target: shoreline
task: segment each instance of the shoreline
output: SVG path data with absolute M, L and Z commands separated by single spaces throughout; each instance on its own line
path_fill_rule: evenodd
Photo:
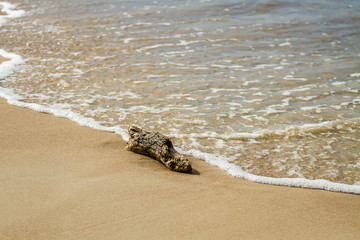
M 266 184 L 277 186 L 285 186 L 309 189 L 317 189 L 335 192 L 339 192 L 360 195 L 360 185 L 351 185 L 329 181 L 322 179 L 317 179 L 313 180 L 301 178 L 277 178 L 251 174 L 244 171 L 238 166 L 229 162 L 217 161 L 217 157 L 215 157 L 215 162 L 213 156 L 196 150 L 185 151 L 181 149 L 178 149 L 179 153 L 203 160 L 209 164 L 218 168 L 237 178 L 247 180 L 255 183 Z M 45 107 L 35 103 L 27 103 L 20 101 L 21 97 L 11 91 L 13 90 L 0 87 L 0 98 L 5 98 L 11 104 L 15 106 L 26 108 L 42 113 L 50 114 L 54 116 L 68 119 L 82 126 L 85 126 L 97 130 L 114 133 L 121 136 L 125 142 L 129 137 L 127 131 L 119 127 L 106 127 L 99 124 L 91 118 L 87 118 L 75 113 L 60 109 L 56 109 L 49 107 Z M 23 61 L 20 56 L 15 56 L 19 62 Z M 16 67 L 16 62 L 12 67 Z M 9 74 L 5 72 L 5 76 Z M 10 73 L 13 71 L 11 68 Z
M 208 153 L 205 149 L 204 152 L 193 149 L 187 151 L 179 149 L 183 154 L 190 155 L 204 160 L 210 164 L 218 167 L 235 177 L 259 183 L 283 186 L 287 186 L 316 189 L 324 189 L 329 191 L 351 193 L 356 194 L 360 194 L 360 186 L 356 181 L 339 183 L 335 178 L 327 178 L 330 174 L 323 178 L 316 174 L 308 176 L 302 175 L 300 169 L 298 172 L 301 177 L 293 178 L 297 172 L 291 168 L 287 171 L 285 175 L 276 175 L 283 169 L 274 167 L 277 164 L 273 164 L 269 171 L 276 171 L 269 174 L 263 174 L 260 172 L 256 175 L 243 170 L 240 166 L 228 161 L 227 157 L 215 155 L 217 153 Z M 128 137 L 125 129 L 117 126 L 113 127 L 106 127 L 100 124 L 94 119 L 84 117 L 73 112 L 62 109 L 47 107 L 34 103 L 29 104 L 19 101 L 19 97 L 12 93 L 11 89 L 5 89 L 0 87 L 0 97 L 6 98 L 10 104 L 18 106 L 25 107 L 41 112 L 46 112 L 61 117 L 65 117 L 82 125 L 93 127 L 91 128 L 118 133 L 125 139 Z M 6 67 L 0 65 L 0 79 L 11 74 L 17 65 L 26 62 L 20 55 L 12 54 L 0 48 L 0 61 L 9 60 Z M 17 6 L 4 1 L 3 11 L 7 13 L 9 18 L 19 17 L 25 12 L 22 10 L 14 10 Z M 330 126 L 334 123 L 330 121 L 322 122 L 322 119 L 320 123 L 299 125 L 293 125 L 288 128 L 286 126 L 286 131 L 290 130 L 295 129 L 312 126 L 320 127 L 329 124 Z M 246 131 L 245 135 L 253 135 L 263 136 L 263 132 L 247 133 Z M 351 170 L 335 169 L 341 173 L 352 172 Z M 266 165 L 269 163 L 259 161 L 259 169 L 261 169 L 261 165 Z M 240 136 L 240 139 L 244 134 L 240 132 L 238 136 L 235 132 L 234 137 Z M 268 159 L 259 154 L 259 159 Z M 239 153 L 234 150 L 232 153 L 233 156 Z M 209 134 L 217 136 L 216 131 Z M 323 164 L 318 166 L 317 169 L 322 169 Z M 1 59 L 1 54 L 7 58 Z M 302 166 L 309 166 L 306 162 Z M 254 151 L 248 155 L 254 155 Z M 287 167 L 292 165 L 291 161 Z M 320 175 L 325 171 L 320 171 Z M 1 68 L 6 69 L 3 72 Z M 219 135 L 221 140 L 223 136 Z M 255 137 L 249 137 L 250 140 Z M 311 172 L 314 167 L 308 171 Z M 227 139 L 228 135 L 223 138 Z M 266 175 L 273 177 L 263 176 Z
M 10 105 L 1 97 L 0 102 L 0 128 L 1 134 L 0 149 L 1 175 L 0 188 L 1 211 L 4 217 L 0 220 L 0 239 L 22 238 L 31 239 L 122 239 L 144 238 L 151 239 L 245 239 L 356 239 L 360 233 L 360 199 L 357 195 L 317 190 L 260 184 L 232 177 L 227 173 L 200 160 L 189 158 L 198 175 L 171 172 L 155 160 L 125 150 L 125 141 L 117 134 L 99 131 L 78 124 L 70 120 Z
M 98 130 L 81 125 L 68 119 L 9 104 L 6 99 L 0 97 L 0 211 L 2 215 L 0 222 L 0 239 L 172 239 L 357 239 L 360 234 L 360 198 L 355 194 L 336 192 L 319 189 L 310 189 L 262 184 L 234 177 L 219 168 L 193 157 L 188 157 L 196 173 L 186 174 L 170 171 L 156 160 L 125 150 L 125 142 L 119 134 Z M 24 60 L 20 57 L 4 56 L 0 54 L 0 64 L 5 61 L 11 62 L 10 72 L 0 70 L 0 77 L 9 75 L 14 67 Z M 4 11 L 0 10 L 0 17 L 6 22 L 10 15 L 6 11 L 15 7 L 10 3 Z M 17 17 L 23 14 L 23 10 L 14 10 L 10 17 Z

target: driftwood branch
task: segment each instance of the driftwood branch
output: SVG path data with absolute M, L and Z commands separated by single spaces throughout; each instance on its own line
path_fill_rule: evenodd
M 181 155 L 175 150 L 171 141 L 169 138 L 159 133 L 150 131 L 146 131 L 139 127 L 135 126 L 129 126 L 128 129 L 130 137 L 126 147 L 128 150 L 151 157 L 161 162 L 168 168 L 173 171 L 182 172 L 192 172 L 192 168 L 187 158 Z

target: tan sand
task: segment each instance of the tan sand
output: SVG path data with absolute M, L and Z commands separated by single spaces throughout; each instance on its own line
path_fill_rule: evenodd
M 6 61 L 11 60 L 0 55 L 0 64 L 4 61 Z M 1 16 L 1 11 L 0 14 Z
M 360 235 L 360 196 L 326 191 L 274 186 L 258 184 L 232 177 L 223 171 L 197 159 L 190 159 L 198 174 L 186 174 L 171 172 L 157 161 L 125 150 L 125 142 L 116 134 L 103 132 L 80 126 L 69 120 L 10 105 L 0 97 L 0 239 L 87 239 L 225 239 L 358 239 Z
M 4 99 L 0 99 L 0 213 L 0 239 L 328 239 L 357 239 L 360 234 L 360 199 L 358 195 L 338 193 L 326 191 L 274 186 L 254 183 L 232 177 L 223 171 L 197 159 L 191 159 L 193 167 L 200 173 L 194 175 L 171 172 L 155 160 L 124 150 L 125 142 L 116 134 L 103 132 L 80 126 L 72 121 L 14 106 L 8 105 Z

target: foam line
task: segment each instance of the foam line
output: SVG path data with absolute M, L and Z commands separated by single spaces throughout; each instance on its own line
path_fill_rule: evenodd
M 241 167 L 231 163 L 225 159 L 220 157 L 215 156 L 211 154 L 200 152 L 202 151 L 194 150 L 185 151 L 181 149 L 177 148 L 175 149 L 180 153 L 186 155 L 190 155 L 203 160 L 210 164 L 228 172 L 232 176 L 248 180 L 254 182 L 275 185 L 285 186 L 306 188 L 317 189 L 322 189 L 335 192 L 342 192 L 347 193 L 360 194 L 360 185 L 351 185 L 339 183 L 332 182 L 325 180 L 321 179 L 313 180 L 302 178 L 277 178 L 260 176 L 245 172 Z
M 0 49 L 0 56 L 10 59 L 9 61 L 5 61 L 0 64 L 0 80 L 5 78 L 11 74 L 12 74 L 17 65 L 24 63 L 25 61 L 22 57 L 16 54 L 12 53 L 10 53 L 2 49 Z
M 337 127 L 344 124 L 348 124 L 352 122 L 359 122 L 358 117 L 353 119 L 345 120 L 340 120 L 326 121 L 318 123 L 288 126 L 284 128 L 270 130 L 266 129 L 258 131 L 252 132 L 242 132 L 226 134 L 219 134 L 215 132 L 198 133 L 182 134 L 174 134 L 170 135 L 171 137 L 186 138 L 212 138 L 228 140 L 247 139 L 254 139 L 261 138 L 269 136 L 293 136 L 301 134 L 311 133 L 317 131 L 327 131 L 339 128 Z
M 84 117 L 79 114 L 72 112 L 72 111 L 59 108 L 44 106 L 34 103 L 27 103 L 20 101 L 22 97 L 14 93 L 9 89 L 4 88 L 0 86 L 0 97 L 7 99 L 8 103 L 14 105 L 21 107 L 28 108 L 34 110 L 38 112 L 48 113 L 58 117 L 66 118 L 78 123 L 78 124 L 82 126 L 86 126 L 94 129 L 109 132 L 113 132 L 120 135 L 126 142 L 129 138 L 129 135 L 125 130 L 118 126 L 114 127 L 107 127 L 103 126 L 95 120 L 91 118 Z
M 190 155 L 196 158 L 205 160 L 208 163 L 228 172 L 232 176 L 259 183 L 295 187 L 318 189 L 322 189 L 337 192 L 360 194 L 360 185 L 351 185 L 336 183 L 321 179 L 317 180 L 312 180 L 301 178 L 275 178 L 255 175 L 244 171 L 241 167 L 231 163 L 226 159 L 216 156 L 212 154 L 206 153 L 193 149 L 186 151 L 176 147 L 175 149 L 180 153 L 186 155 Z M 13 93 L 11 90 L 0 87 L 0 97 L 8 99 L 9 104 L 29 108 L 36 111 L 41 112 L 49 113 L 59 117 L 67 118 L 78 123 L 83 126 L 87 126 L 102 131 L 113 132 L 120 135 L 127 142 L 129 138 L 127 131 L 119 126 L 113 127 L 107 127 L 101 126 L 98 122 L 93 119 L 84 117 L 68 110 L 53 108 L 32 103 L 26 103 L 19 101 L 22 98 L 18 95 Z
M 0 26 L 1 26 L 6 23 L 8 18 L 16 18 L 21 16 L 26 12 L 23 10 L 14 10 L 16 7 L 16 5 L 6 2 L 0 2 L 0 10 L 5 13 L 7 14 L 5 15 L 0 15 Z
M 255 182 L 267 184 L 287 186 L 307 188 L 318 189 L 323 189 L 331 191 L 360 194 L 360 185 L 350 185 L 332 182 L 325 180 L 312 180 L 300 178 L 275 178 L 255 175 L 244 171 L 241 167 L 231 163 L 226 159 L 210 154 L 193 149 L 188 151 L 185 151 L 179 148 L 175 149 L 182 154 L 190 155 L 203 160 L 210 164 L 226 171 L 233 176 Z M 7 99 L 9 104 L 29 108 L 36 111 L 52 114 L 58 117 L 62 117 L 67 118 L 83 126 L 85 126 L 102 131 L 113 132 L 120 135 L 126 142 L 129 138 L 127 131 L 119 126 L 113 127 L 106 127 L 101 125 L 100 123 L 93 119 L 84 117 L 79 114 L 64 109 L 45 106 L 33 103 L 27 103 L 20 101 L 22 97 L 12 92 L 12 90 L 0 87 L 0 97 Z M 0 54 L 11 60 L 0 63 L 0 75 L 4 77 L 8 76 L 13 71 L 17 64 L 22 64 L 24 61 L 20 55 L 12 54 L 0 49 Z M 317 127 L 330 124 L 327 122 L 316 126 Z M 247 137 L 257 137 L 255 136 L 244 136 Z M 312 124 L 310 127 L 314 127 Z

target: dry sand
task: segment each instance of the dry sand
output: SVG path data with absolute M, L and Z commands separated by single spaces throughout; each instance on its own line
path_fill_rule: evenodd
M 7 104 L 6 100 L 0 99 L 0 239 L 87 239 L 214 239 L 358 239 L 360 235 L 360 196 L 326 191 L 274 186 L 254 183 L 232 177 L 223 171 L 200 160 L 191 158 L 192 165 L 198 174 L 185 174 L 172 172 L 155 160 L 124 150 L 125 143 L 119 135 L 99 131 L 81 126 L 69 120 Z

